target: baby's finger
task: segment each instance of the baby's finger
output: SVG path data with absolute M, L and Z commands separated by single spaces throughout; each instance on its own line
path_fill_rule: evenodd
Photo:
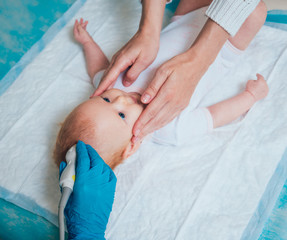
M 73 30 L 74 35 L 77 35 L 78 31 L 77 33 L 78 24 L 78 20 L 76 20 L 74 25 Z
M 77 27 L 78 23 L 78 20 L 75 20 L 74 27 L 74 28 Z
M 84 29 L 83 28 L 81 25 L 78 25 L 78 29 L 77 27 L 79 33 L 82 33 Z
M 264 81 L 264 78 L 261 74 L 257 73 L 256 76 L 257 76 L 257 80 L 263 79 Z
M 82 27 L 86 30 L 86 26 L 87 28 L 88 21 L 84 22 L 84 23 Z

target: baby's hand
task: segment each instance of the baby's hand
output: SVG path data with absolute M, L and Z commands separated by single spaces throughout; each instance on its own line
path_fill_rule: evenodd
M 259 74 L 256 74 L 257 78 L 257 80 L 250 80 L 247 82 L 245 90 L 251 94 L 255 99 L 255 101 L 262 99 L 267 96 L 269 89 L 267 84 L 263 76 Z
M 75 40 L 83 45 L 88 42 L 93 41 L 93 40 L 89 34 L 86 30 L 86 27 L 88 23 L 88 21 L 85 21 L 85 23 L 81 17 L 80 21 L 79 23 L 77 19 L 75 22 L 73 31 Z

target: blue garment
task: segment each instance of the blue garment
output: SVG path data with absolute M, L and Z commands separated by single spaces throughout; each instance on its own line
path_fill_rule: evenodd
M 116 184 L 117 179 L 113 171 L 103 160 L 91 146 L 79 141 L 76 148 L 77 153 L 76 170 L 76 179 L 73 191 L 66 206 L 65 211 L 66 222 L 68 231 L 68 239 L 95 239 L 100 240 L 105 239 L 104 235 L 113 203 Z M 61 163 L 60 172 L 61 173 L 65 164 Z

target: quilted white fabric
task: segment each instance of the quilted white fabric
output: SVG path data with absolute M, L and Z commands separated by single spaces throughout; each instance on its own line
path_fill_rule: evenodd
M 136 154 L 119 166 L 115 172 L 118 178 L 115 201 L 106 234 L 107 239 L 208 239 L 256 239 L 260 233 L 269 208 L 273 206 L 286 179 L 287 163 L 280 161 L 287 144 L 287 70 L 286 66 L 287 58 L 287 33 L 273 28 L 263 27 L 243 56 L 234 72 L 229 76 L 227 81 L 214 89 L 201 105 L 208 105 L 230 97 L 242 90 L 247 80 L 255 77 L 257 71 L 266 77 L 270 90 L 268 97 L 257 103 L 244 117 L 201 138 L 191 140 L 189 146 L 179 148 L 162 146 L 147 141 Z M 0 164 L 1 168 L 0 181 L 0 197 L 5 199 L 44 217 L 56 224 L 57 207 L 60 196 L 58 184 L 58 170 L 52 159 L 52 153 L 59 125 L 70 111 L 78 104 L 89 97 L 93 90 L 86 71 L 82 49 L 73 41 L 72 32 L 73 21 L 77 18 L 83 17 L 89 21 L 88 30 L 109 57 L 131 37 L 137 28 L 140 17 L 141 7 L 138 1 L 124 0 L 120 1 L 88 0 L 75 16 L 25 69 L 14 83 L 0 98 Z M 264 202 L 264 208 L 257 207 Z

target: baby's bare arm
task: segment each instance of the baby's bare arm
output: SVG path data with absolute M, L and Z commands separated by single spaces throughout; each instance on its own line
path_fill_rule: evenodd
M 86 27 L 88 23 L 87 21 L 84 22 L 82 18 L 79 23 L 76 19 L 74 26 L 74 34 L 75 40 L 81 44 L 83 48 L 84 53 L 86 62 L 87 70 L 90 77 L 92 79 L 96 73 L 108 67 L 109 63 L 108 59 L 107 58 L 104 54 L 103 52 L 86 30 Z
M 231 98 L 208 107 L 208 109 L 212 115 L 214 128 L 227 124 L 236 119 L 240 116 L 248 111 L 253 105 L 257 101 L 267 96 L 268 92 L 268 87 L 263 77 L 259 74 L 257 74 L 257 80 L 249 80 L 246 85 L 246 89 L 241 93 Z

